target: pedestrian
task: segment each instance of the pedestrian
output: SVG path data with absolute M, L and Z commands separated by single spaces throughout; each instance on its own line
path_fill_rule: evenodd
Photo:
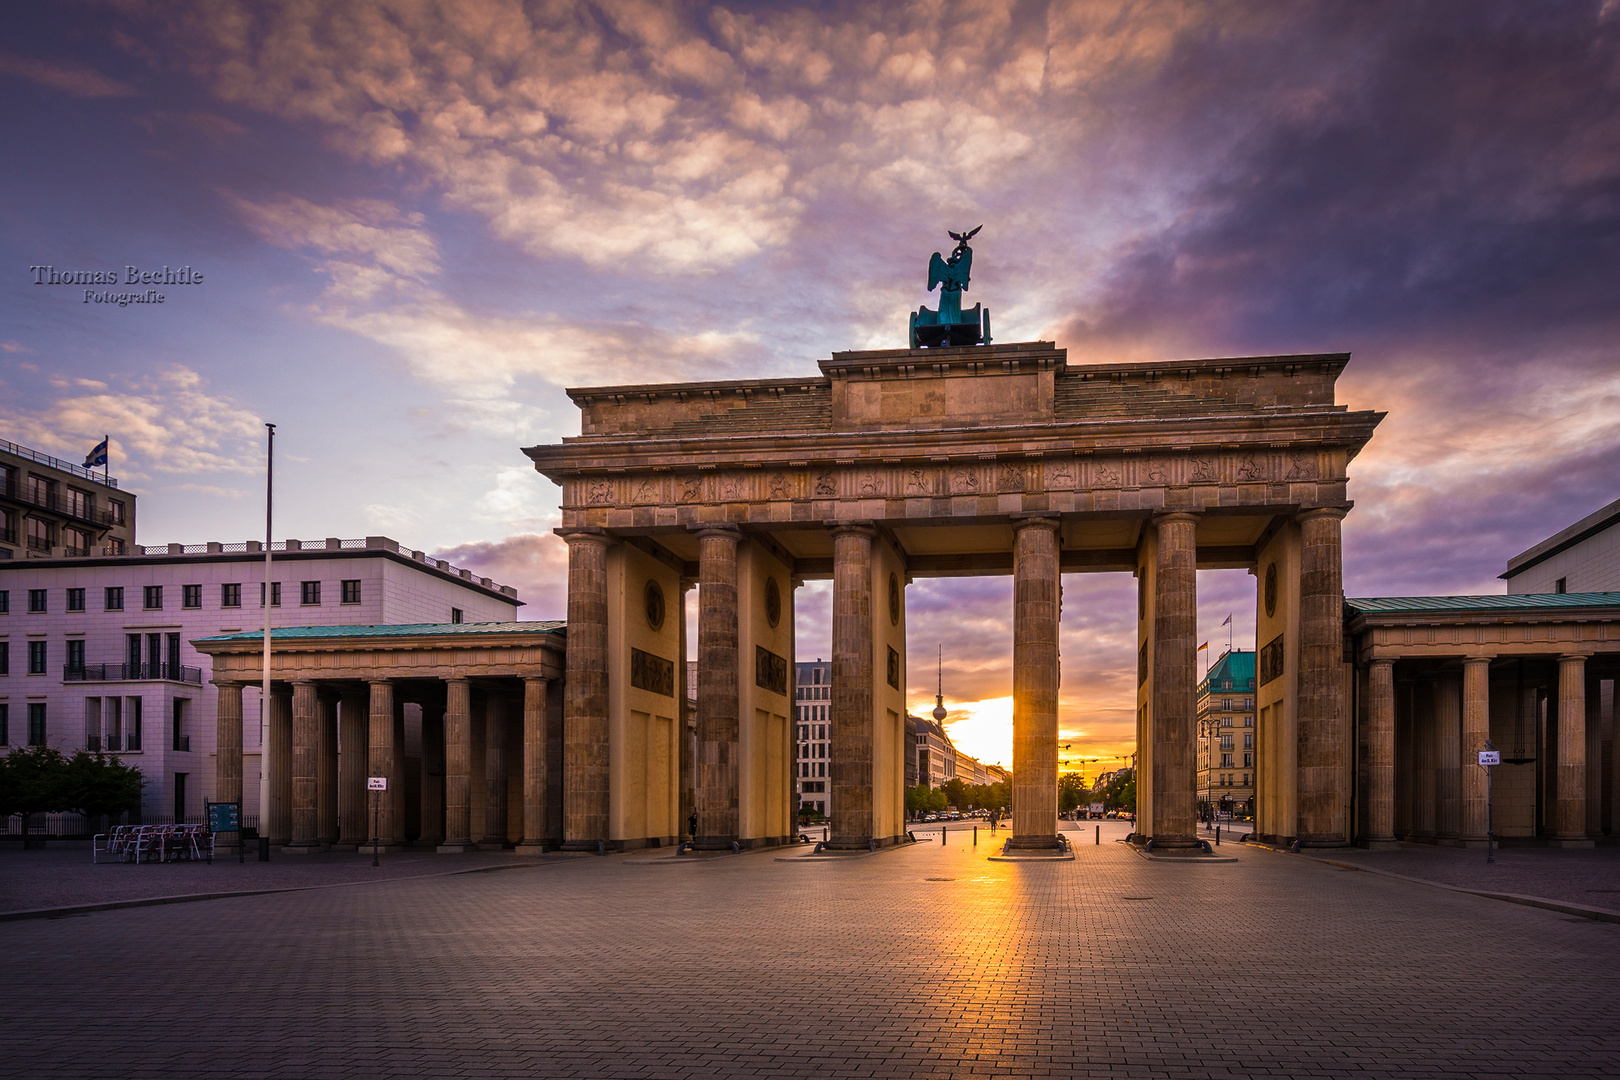
M 690 816 L 688 820 L 688 829 L 692 842 L 695 842 L 698 826 L 698 817 L 695 811 Z

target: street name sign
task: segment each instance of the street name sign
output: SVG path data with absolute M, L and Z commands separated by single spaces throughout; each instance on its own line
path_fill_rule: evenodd
M 387 777 L 368 777 L 367 789 L 370 791 L 387 791 Z
M 1501 755 L 1499 750 L 1478 751 L 1478 764 L 1482 766 L 1494 766 L 1501 764 Z

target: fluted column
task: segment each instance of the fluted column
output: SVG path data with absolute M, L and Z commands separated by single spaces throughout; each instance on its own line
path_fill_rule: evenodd
M 1560 847 L 1584 847 L 1592 844 L 1586 835 L 1586 750 L 1585 655 L 1565 655 L 1559 657 L 1557 711 L 1556 783 L 1552 845 Z
M 1461 688 L 1459 679 L 1455 674 L 1447 673 L 1440 676 L 1435 682 L 1436 810 L 1436 839 L 1448 843 L 1457 841 L 1460 833 L 1461 711 Z
M 612 539 L 600 533 L 573 531 L 563 534 L 569 548 L 567 616 L 568 632 L 564 697 L 563 798 L 563 848 L 594 851 L 598 842 L 608 839 L 609 790 L 608 697 L 607 651 L 608 647 L 607 583 L 606 553 Z
M 1057 844 L 1057 828 L 1059 644 L 1059 597 L 1058 518 L 1042 517 L 1015 522 L 1013 629 L 1013 848 L 1047 848 Z
M 1489 676 L 1491 659 L 1487 657 L 1472 657 L 1463 661 L 1460 767 L 1461 809 L 1460 840 L 1464 846 L 1474 846 L 1485 843 L 1488 839 L 1487 768 L 1478 764 L 1478 756 L 1489 740 Z
M 1196 514 L 1173 512 L 1153 516 L 1158 535 L 1155 578 L 1153 687 L 1150 720 L 1152 743 L 1152 839 L 1155 849 L 1196 847 L 1196 651 Z
M 215 801 L 241 804 L 243 796 L 243 684 L 235 681 L 217 681 L 215 785 Z M 239 833 L 227 832 L 216 836 L 216 845 L 233 850 L 239 842 Z
M 471 688 L 468 678 L 455 677 L 445 680 L 447 699 L 444 724 L 446 753 L 445 780 L 445 840 L 438 850 L 447 853 L 459 853 L 471 849 L 471 762 L 472 748 Z
M 367 700 L 364 692 L 346 689 L 341 696 L 339 706 L 338 808 L 339 826 L 339 844 L 346 849 L 354 849 L 365 843 L 369 836 L 370 821 L 367 797 L 367 783 L 369 765 Z
M 695 800 L 699 822 L 696 847 L 710 849 L 727 848 L 740 837 L 739 689 L 737 551 L 741 533 L 731 526 L 698 529 L 699 549 L 698 696 L 698 753 Z
M 1344 701 L 1343 613 L 1341 523 L 1346 511 L 1340 508 L 1317 508 L 1300 513 L 1300 669 L 1298 683 L 1298 838 L 1302 846 L 1343 846 L 1346 842 L 1346 812 L 1349 804 L 1345 769 L 1350 727 Z
M 1595 840 L 1602 836 L 1602 762 L 1601 739 L 1601 682 L 1588 677 L 1584 694 L 1585 714 L 1585 830 L 1588 837 Z
M 832 803 L 830 847 L 865 848 L 874 837 L 874 775 L 873 752 L 874 651 L 871 561 L 875 529 L 866 525 L 844 525 L 831 529 L 834 542 L 830 719 L 831 749 L 830 776 Z
M 1394 844 L 1395 765 L 1395 692 L 1392 660 L 1373 660 L 1369 666 L 1368 678 L 1367 785 L 1367 836 L 1363 838 L 1369 847 Z
M 261 750 L 262 767 L 267 771 L 270 803 L 266 817 L 268 823 L 261 828 L 261 836 L 267 837 L 273 845 L 286 845 L 292 838 L 292 760 L 293 750 L 292 695 L 290 689 L 273 685 L 268 710 L 266 745 Z
M 318 696 L 317 779 L 317 836 L 323 846 L 328 847 L 339 840 L 338 713 L 338 700 L 335 695 Z
M 526 853 L 539 853 L 548 837 L 546 828 L 547 776 L 546 720 L 548 679 L 544 677 L 525 677 L 523 711 L 523 837 L 518 849 Z M 678 680 L 677 690 L 684 701 L 684 680 Z
M 501 693 L 493 689 L 486 694 L 484 714 L 485 731 L 484 740 L 485 757 L 484 762 L 484 824 L 481 848 L 487 850 L 504 850 L 507 835 L 508 778 L 505 747 L 506 733 L 506 701 Z
M 1436 740 L 1435 689 L 1432 680 L 1426 680 L 1415 685 L 1413 711 L 1415 762 L 1413 785 L 1413 836 L 1431 842 L 1436 835 Z
M 285 850 L 291 853 L 305 853 L 320 849 L 317 793 L 319 769 L 320 710 L 317 684 L 310 680 L 295 680 L 292 684 L 292 837 Z
M 436 847 L 445 840 L 445 791 L 446 767 L 444 709 L 435 698 L 422 704 L 422 783 L 421 790 L 422 824 L 421 843 Z
M 398 850 L 403 843 L 402 824 L 395 812 L 394 790 L 402 784 L 402 749 L 395 741 L 395 696 L 392 681 L 382 679 L 369 682 L 368 735 L 369 775 L 387 779 L 389 791 L 372 796 L 376 804 L 370 808 L 376 832 L 374 838 L 383 851 Z

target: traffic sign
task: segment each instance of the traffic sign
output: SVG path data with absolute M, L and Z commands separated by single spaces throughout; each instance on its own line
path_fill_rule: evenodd
M 387 791 L 387 777 L 369 777 L 367 787 L 368 791 Z
M 1501 756 L 1500 751 L 1492 750 L 1478 751 L 1478 764 L 1482 766 L 1492 766 L 1501 764 Z

